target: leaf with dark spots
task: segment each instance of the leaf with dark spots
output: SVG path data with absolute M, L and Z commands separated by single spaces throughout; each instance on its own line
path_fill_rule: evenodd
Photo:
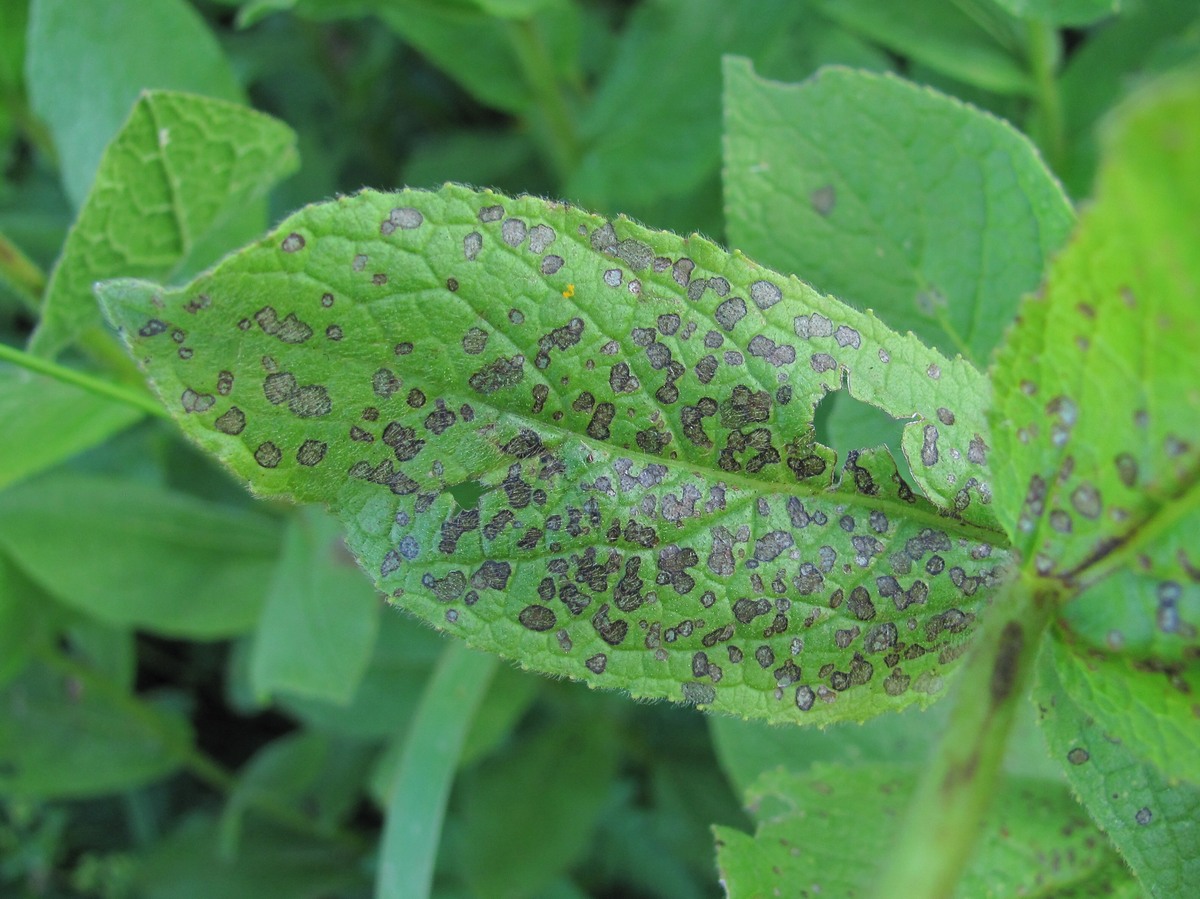
M 306 208 L 278 230 L 179 290 L 123 281 L 101 289 L 106 309 L 164 397 L 190 397 L 172 410 L 187 433 L 263 494 L 327 504 L 347 526 L 347 545 L 392 599 L 426 621 L 542 672 L 778 720 L 824 723 L 931 700 L 923 685 L 940 683 L 956 661 L 924 647 L 925 624 L 958 609 L 966 636 L 1008 557 L 991 515 L 987 471 L 968 456 L 991 441 L 978 398 L 987 395 L 978 373 L 882 326 L 877 320 L 697 237 L 683 238 L 529 197 L 515 199 L 451 186 L 436 192 L 365 193 Z M 906 491 L 887 452 L 859 450 L 840 461 L 814 438 L 813 408 L 831 387 L 907 420 L 906 447 L 922 496 Z M 146 324 L 187 320 L 190 360 Z M 321 347 L 283 340 L 302 324 L 321 335 L 336 325 L 342 339 Z M 938 463 L 922 465 L 923 426 L 938 422 Z M 808 363 L 819 352 L 849 378 L 836 384 Z M 887 575 L 896 582 L 884 601 L 874 579 Z M 698 653 L 705 653 L 703 671 L 682 682 Z M 386 293 L 371 282 L 371 272 L 388 273 Z M 186 311 L 199 295 L 209 299 L 201 315 Z M 891 666 L 873 662 L 890 652 L 905 653 Z M 954 500 L 970 483 L 970 502 L 959 510 Z M 937 410 L 951 408 L 956 424 L 946 427 Z

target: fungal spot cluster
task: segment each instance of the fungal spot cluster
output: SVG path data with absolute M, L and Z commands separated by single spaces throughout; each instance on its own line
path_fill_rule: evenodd
M 238 350 L 174 359 L 181 414 L 212 434 L 239 472 L 305 498 L 333 503 L 350 524 L 352 543 L 385 591 L 429 620 L 463 633 L 487 633 L 510 652 L 528 653 L 542 669 L 619 686 L 633 677 L 675 678 L 675 700 L 707 706 L 747 689 L 768 697 L 776 717 L 818 714 L 861 690 L 894 697 L 938 692 L 1005 560 L 983 529 L 958 527 L 988 495 L 981 482 L 988 446 L 963 409 L 932 405 L 923 420 L 920 459 L 931 470 L 963 471 L 960 502 L 940 510 L 908 488 L 885 453 L 853 451 L 840 460 L 813 437 L 812 407 L 860 366 L 876 371 L 891 360 L 856 313 L 791 297 L 785 279 L 704 247 L 539 201 L 507 199 L 448 187 L 444 196 L 368 194 L 341 200 L 354 227 L 334 240 L 288 225 L 275 242 L 234 258 L 138 325 L 135 339 L 144 354 L 183 343 L 172 336 L 183 320 L 211 346 Z M 339 253 L 334 269 L 279 291 L 259 290 L 252 272 L 282 253 L 290 267 L 324 264 Z M 1080 490 L 1074 514 L 1103 514 L 1104 496 Z M 917 374 L 937 380 L 942 370 L 932 362 Z M 833 212 L 831 188 L 813 202 Z M 1030 510 L 1046 498 L 1034 490 Z

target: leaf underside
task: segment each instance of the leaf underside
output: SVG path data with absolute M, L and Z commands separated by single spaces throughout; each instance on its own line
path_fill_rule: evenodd
M 393 601 L 436 626 L 539 671 L 756 717 L 817 722 L 862 718 L 928 698 L 941 689 L 1008 554 L 990 504 L 985 381 L 976 369 L 887 330 L 880 322 L 696 236 L 686 239 L 535 198 L 511 198 L 450 185 L 437 192 L 364 193 L 303 209 L 266 237 L 180 290 L 122 280 L 99 287 L 101 302 L 187 434 L 222 460 L 258 493 L 328 504 L 347 526 L 349 547 Z M 842 464 L 813 438 L 813 407 L 827 392 L 842 388 L 907 423 L 902 443 L 921 493 L 901 481 L 886 450 L 850 452 Z

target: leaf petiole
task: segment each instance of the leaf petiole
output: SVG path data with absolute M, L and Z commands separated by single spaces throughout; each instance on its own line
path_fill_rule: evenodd
M 143 391 L 137 391 L 59 364 L 4 344 L 0 344 L 0 361 L 7 361 L 26 369 L 81 388 L 91 393 L 109 398 L 138 409 L 150 415 L 169 421 L 171 416 L 160 403 Z

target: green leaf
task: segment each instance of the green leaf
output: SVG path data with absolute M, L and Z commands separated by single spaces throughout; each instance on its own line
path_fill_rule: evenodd
M 0 444 L 0 489 L 53 466 L 77 453 L 100 443 L 139 420 L 143 413 L 129 405 L 89 392 L 70 384 L 9 366 L 0 366 L 0 421 L 5 422 L 5 435 Z
M 402 739 L 421 694 L 424 684 L 446 641 L 435 632 L 389 607 L 381 617 L 373 655 L 352 696 L 344 704 L 292 695 L 281 689 L 275 696 L 277 704 L 289 714 L 314 728 L 331 735 L 366 740 L 394 737 Z
M 307 696 L 345 705 L 352 698 L 370 661 L 379 627 L 382 602 L 344 547 L 340 524 L 314 510 L 304 510 L 291 518 L 263 612 L 254 636 L 250 675 L 255 692 L 263 698 L 281 689 L 295 696 Z
M 661 216 L 661 198 L 709 192 L 708 184 L 719 168 L 721 139 L 721 55 L 742 53 L 781 77 L 804 77 L 822 63 L 886 64 L 805 4 L 779 0 L 668 0 L 638 5 L 621 34 L 616 56 L 579 123 L 584 150 L 577 168 L 566 181 L 564 194 L 594 208 L 619 210 L 631 216 Z M 699 223 L 686 221 L 687 229 Z
M 320 20 L 374 15 L 482 103 L 516 115 L 528 112 L 536 97 L 538 86 L 526 76 L 526 62 L 518 30 L 526 27 L 550 66 L 550 76 L 563 77 L 573 67 L 577 42 L 578 13 L 573 4 L 553 3 L 529 23 L 515 23 L 491 17 L 476 7 L 431 0 L 298 0 L 294 6 L 297 14 Z
M 149 899 L 203 899 L 214 895 L 227 899 L 323 899 L 330 896 L 360 895 L 368 885 L 356 855 L 327 841 L 262 823 L 247 829 L 235 858 L 224 857 L 221 852 L 219 824 L 212 818 L 195 812 L 166 837 L 136 859 L 132 894 Z
M 1200 725 L 1195 696 L 1200 689 L 1200 670 L 1195 666 L 1152 666 L 1132 663 L 1127 659 L 1094 653 L 1084 657 L 1055 642 L 1054 660 L 1059 688 L 1072 705 L 1085 712 L 1098 728 L 1120 739 L 1132 756 L 1156 765 L 1174 782 L 1182 779 L 1200 787 Z
M 895 53 L 909 57 L 962 82 L 1000 94 L 1032 95 L 1036 85 L 1025 65 L 1025 25 L 991 2 L 964 2 L 948 3 L 943 0 L 913 0 L 900 4 L 887 0 L 817 0 L 817 6 L 823 13 L 853 32 L 878 43 Z
M 577 708 L 574 717 L 566 716 L 514 740 L 505 751 L 464 774 L 458 785 L 464 822 L 460 838 L 474 848 L 463 861 L 462 868 L 467 881 L 479 896 L 535 895 L 587 849 L 600 812 L 611 800 L 619 754 L 609 716 L 588 714 L 588 705 Z M 496 809 L 506 809 L 504 815 L 496 815 Z
M 172 492 L 123 480 L 64 474 L 19 485 L 0 494 L 0 546 L 27 575 L 63 603 L 111 624 L 146 628 L 165 635 L 213 639 L 249 630 L 258 618 L 279 546 L 279 527 L 266 515 L 230 509 Z
M 313 818 L 318 826 L 332 826 L 346 816 L 358 801 L 371 752 L 363 744 L 339 741 L 308 731 L 296 731 L 266 743 L 238 773 L 237 783 L 226 803 L 220 819 L 221 855 L 226 860 L 235 858 L 241 845 L 247 820 L 257 803 L 294 808 Z M 262 821 L 255 817 L 248 827 L 257 827 Z
M 1121 0 L 995 0 L 997 5 L 1018 17 L 1060 26 L 1071 26 L 1080 27 L 1117 14 L 1121 9 Z
M 53 637 L 50 622 L 53 602 L 4 555 L 0 553 L 0 688 L 20 673 L 38 649 Z
M 995 469 L 997 508 L 1031 572 L 1064 586 L 1070 598 L 1059 614 L 1059 625 L 1077 638 L 1079 652 L 1088 646 L 1169 666 L 1194 665 L 1200 622 L 1200 558 L 1193 545 L 1200 522 L 1200 401 L 1193 350 L 1200 340 L 1200 79 L 1193 73 L 1137 95 L 1113 125 L 1094 203 L 1083 216 L 1077 236 L 1052 267 L 1044 292 L 1023 302 L 1019 320 L 994 363 L 995 407 L 992 418 L 997 457 L 1011 461 Z
M 1151 3 L 1139 3 L 1114 20 L 1096 29 L 1068 60 L 1059 81 L 1064 118 L 1068 139 L 1062 174 L 1065 183 L 1073 196 L 1085 196 L 1090 192 L 1098 153 L 1096 126 L 1119 99 L 1161 67 L 1164 59 L 1173 56 L 1172 51 L 1181 46 L 1190 32 L 1195 34 L 1200 24 L 1200 11 L 1192 0 L 1157 0 Z M 1193 62 L 1200 56 L 1200 46 L 1194 43 L 1190 56 Z
M 174 771 L 181 761 L 178 753 L 170 750 L 191 741 L 186 720 L 177 714 L 136 699 L 122 689 L 97 677 L 82 679 L 68 669 L 54 669 L 35 661 L 0 692 L 0 794 L 47 799 L 62 797 L 83 798 L 132 788 L 158 779 Z
M 187 91 L 236 102 L 245 98 L 215 39 L 191 4 L 178 0 L 108 0 L 102 3 L 79 3 L 74 0 L 31 0 L 26 71 L 32 110 L 49 126 L 58 154 L 63 182 L 74 205 L 79 209 L 87 195 L 104 151 L 141 92 L 148 89 Z
M 1195 755 L 1195 745 L 1182 757 L 1175 757 L 1170 768 L 1163 770 L 1138 758 L 1135 748 L 1142 742 L 1139 734 L 1125 730 L 1111 731 L 1086 708 L 1076 704 L 1059 674 L 1070 671 L 1069 650 L 1049 642 L 1040 656 L 1034 696 L 1042 716 L 1043 730 L 1050 751 L 1062 766 L 1072 787 L 1098 825 L 1103 828 L 1124 857 L 1148 895 L 1155 897 L 1185 896 L 1200 877 L 1200 834 L 1195 823 L 1200 819 L 1200 786 L 1177 781 L 1172 769 Z
M 862 717 L 927 699 L 940 688 L 1007 556 L 990 512 L 983 380 L 976 370 L 887 330 L 876 320 L 697 237 L 685 239 L 533 198 L 514 199 L 450 185 L 438 192 L 365 193 L 302 210 L 273 233 L 182 290 L 123 280 L 99 288 L 104 305 L 186 432 L 264 494 L 329 504 L 348 527 L 348 544 L 385 593 L 430 623 L 547 673 L 762 717 L 817 722 Z M 812 405 L 848 377 L 850 394 L 909 420 L 903 445 L 926 500 L 900 482 L 886 453 L 850 453 L 840 476 L 832 453 L 812 438 Z
M 801 273 L 818 288 L 876 312 L 896 330 L 910 329 L 948 354 L 960 353 L 981 369 L 1015 312 L 1020 296 L 1037 287 L 1050 254 L 1064 243 L 1073 221 L 1071 207 L 1029 140 L 1004 122 L 953 99 L 888 76 L 831 68 L 800 85 L 781 85 L 758 78 L 746 60 L 729 59 L 725 66 L 725 199 L 730 241 L 773 267 Z
M 264 208 L 257 202 L 273 184 L 296 168 L 295 136 L 286 125 L 240 105 L 185 94 L 151 91 L 139 97 L 126 124 L 105 152 L 93 184 L 49 281 L 42 319 L 32 341 L 33 349 L 52 355 L 85 330 L 102 322 L 90 288 L 96 280 L 121 274 L 169 280 L 188 275 L 259 231 L 265 220 Z
M 820 763 L 803 775 L 779 769 L 761 776 L 746 798 L 758 824 L 754 837 L 731 828 L 715 827 L 719 867 L 729 898 L 794 894 L 798 886 L 815 895 L 851 896 L 868 894 L 889 876 L 879 869 L 881 851 L 890 845 L 915 782 L 914 768 L 883 764 L 850 767 Z M 1113 877 L 1112 854 L 1063 786 L 1045 781 L 1010 778 L 996 800 L 984 838 L 954 895 L 963 897 L 1027 895 L 1049 895 L 1054 890 L 1095 884 L 1097 877 Z

